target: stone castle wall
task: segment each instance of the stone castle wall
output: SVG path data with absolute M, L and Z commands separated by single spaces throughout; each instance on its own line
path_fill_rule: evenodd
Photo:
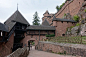
M 11 53 L 12 53 L 12 51 L 14 40 L 14 34 L 12 34 L 8 41 L 9 42 L 4 43 L 0 43 L 0 57 L 3 57 Z
M 35 35 L 31 36 L 33 35 L 27 35 L 25 32 L 25 38 L 20 42 L 23 43 L 23 47 L 26 46 L 28 46 L 28 41 L 30 41 L 30 40 L 35 42 L 35 45 L 37 45 L 39 40 L 39 35 Z M 40 36 L 40 40 L 43 40 L 41 39 L 46 37 L 44 36 Z
M 79 11 L 81 7 L 83 2 L 85 1 L 83 0 L 74 0 L 70 1 L 67 1 L 60 11 L 55 14 L 56 18 L 63 18 L 64 16 L 64 14 L 70 13 L 71 16 L 73 16 L 77 14 L 78 14 Z
M 62 5 L 64 6 L 56 13 L 55 14 L 56 18 L 63 18 L 65 16 L 63 15 L 69 13 L 72 17 L 77 14 L 78 14 L 79 11 L 82 6 L 82 3 L 84 3 L 84 0 L 70 0 L 72 1 L 68 1 L 64 4 L 66 5 Z M 54 15 L 50 14 L 47 13 L 43 15 L 45 16 L 42 18 L 42 21 L 43 23 L 46 18 L 49 23 L 50 25 L 52 22 L 53 16 Z M 48 16 L 53 15 L 51 17 Z
M 29 33 L 29 36 L 26 32 L 25 34 L 25 38 L 21 40 L 21 43 L 23 43 L 23 46 L 28 46 L 28 41 L 34 41 L 35 43 L 35 45 L 37 45 L 39 40 L 39 31 L 35 31 L 35 34 L 34 31 L 29 31 L 34 33 L 31 33 L 31 36 Z M 46 35 L 48 34 L 47 31 L 40 31 L 40 40 L 46 39 Z M 49 34 L 54 34 L 54 32 L 50 31 L 49 30 Z M 45 35 L 42 35 L 43 34 Z
M 10 54 L 4 57 L 27 57 L 27 56 L 29 53 L 29 48 L 28 47 L 24 47 L 22 48 L 18 48 L 17 50 Z
M 62 34 L 65 34 L 67 30 L 67 28 L 75 25 L 75 23 L 69 22 L 65 22 L 57 21 L 53 21 L 53 27 L 54 25 L 56 29 L 55 32 L 55 36 L 57 37 L 58 36 L 62 36 Z
M 36 47 L 37 51 L 38 50 L 49 52 L 60 53 L 64 53 L 65 51 L 66 54 L 77 55 L 82 57 L 86 57 L 86 45 L 80 44 L 74 44 L 62 43 L 58 43 L 48 42 L 44 42 L 40 41 L 38 45 Z

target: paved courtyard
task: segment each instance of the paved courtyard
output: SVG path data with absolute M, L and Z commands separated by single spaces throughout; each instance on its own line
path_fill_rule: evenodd
M 36 48 L 33 46 L 32 49 L 31 49 L 28 57 L 77 57 L 75 56 L 67 56 L 69 55 L 65 56 L 67 55 L 62 55 L 51 53 L 46 52 L 42 51 L 38 51 L 34 49 Z

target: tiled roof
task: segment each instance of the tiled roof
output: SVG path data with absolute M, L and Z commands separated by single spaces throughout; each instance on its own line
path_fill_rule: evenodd
M 76 21 L 68 19 L 63 19 L 57 18 L 54 16 L 52 21 L 59 21 L 68 22 L 72 22 L 76 23 Z
M 7 26 L 4 24 L 0 23 L 0 30 L 3 31 L 8 32 L 9 30 L 8 26 Z
M 32 25 L 28 27 L 27 26 L 27 30 L 55 30 L 55 27 L 53 26 L 40 26 L 36 25 Z
M 9 26 L 9 30 L 11 30 L 16 23 L 17 22 L 28 25 L 30 25 L 27 21 L 18 10 L 11 16 L 11 17 L 7 19 L 4 23 Z

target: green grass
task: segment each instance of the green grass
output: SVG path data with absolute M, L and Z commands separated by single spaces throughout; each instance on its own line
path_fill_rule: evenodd
M 83 37 L 79 36 L 75 36 L 73 37 L 55 37 L 57 38 L 54 37 L 50 38 L 49 41 L 54 42 L 64 43 L 68 43 L 79 44 L 86 44 L 86 36 L 81 36 Z

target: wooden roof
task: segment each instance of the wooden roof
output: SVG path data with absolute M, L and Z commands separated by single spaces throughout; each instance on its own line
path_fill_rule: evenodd
M 9 32 L 11 30 L 16 23 L 17 22 L 28 25 L 30 25 L 27 21 L 18 10 L 12 15 L 12 16 L 7 19 L 4 23 L 5 24 L 9 26 Z
M 30 25 L 32 26 L 28 26 L 27 29 L 28 30 L 55 30 L 55 27 L 53 26 L 42 26 L 34 25 Z

